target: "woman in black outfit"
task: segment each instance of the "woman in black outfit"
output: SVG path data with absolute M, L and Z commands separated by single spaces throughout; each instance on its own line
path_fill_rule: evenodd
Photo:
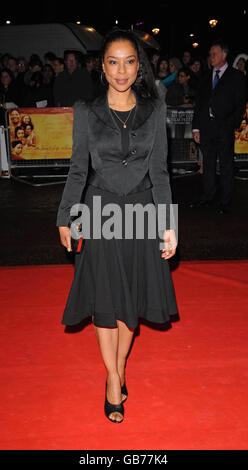
M 58 212 L 57 221 L 62 245 L 71 251 L 70 209 L 81 200 L 90 211 L 90 236 L 86 234 L 87 218 L 82 210 L 81 222 L 82 226 L 81 234 L 86 240 L 80 253 L 75 255 L 75 265 L 74 278 L 64 312 L 62 323 L 68 325 L 77 324 L 84 318 L 91 315 L 107 374 L 105 397 L 105 414 L 112 422 L 119 423 L 125 418 L 123 404 L 128 395 L 125 379 L 126 358 L 130 348 L 134 332 L 140 316 L 152 322 L 163 323 L 170 321 L 177 312 L 174 290 L 167 260 L 175 254 L 177 242 L 174 229 L 165 224 L 165 217 L 158 221 L 158 232 L 156 227 L 157 217 L 155 208 L 169 206 L 172 201 L 167 168 L 166 104 L 156 98 L 153 74 L 146 55 L 134 33 L 115 29 L 105 39 L 102 52 L 102 67 L 107 88 L 106 92 L 91 103 L 77 103 L 74 107 L 73 146 L 70 169 Z M 116 207 L 121 208 L 121 218 L 115 229 L 115 236 L 92 236 L 93 217 L 99 225 L 99 214 L 93 214 L 94 200 L 97 196 L 101 198 L 102 213 L 107 204 L 112 204 L 113 211 Z M 137 218 L 132 237 L 125 237 L 125 230 L 130 229 L 130 220 L 123 215 L 128 204 L 154 209 L 149 224 L 144 214 L 144 233 L 142 238 L 138 232 L 142 225 Z M 111 219 L 101 215 L 101 229 L 106 235 L 106 224 Z M 152 228 L 157 232 L 151 237 L 147 231 Z

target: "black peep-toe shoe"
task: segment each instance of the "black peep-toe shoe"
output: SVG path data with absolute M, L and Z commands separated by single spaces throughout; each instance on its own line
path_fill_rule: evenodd
M 106 382 L 105 401 L 105 403 L 104 408 L 106 417 L 111 421 L 115 423 L 120 423 L 123 421 L 124 417 L 124 408 L 122 403 L 115 405 L 117 404 L 112 404 L 108 402 L 107 397 L 107 382 Z M 123 419 L 120 421 L 113 419 L 109 417 L 112 412 L 117 412 L 123 415 Z
M 127 395 L 125 396 L 127 397 L 123 399 L 122 402 L 123 404 L 127 399 L 128 395 L 127 386 L 126 388 L 126 383 L 124 382 L 123 386 L 121 388 L 121 394 Z

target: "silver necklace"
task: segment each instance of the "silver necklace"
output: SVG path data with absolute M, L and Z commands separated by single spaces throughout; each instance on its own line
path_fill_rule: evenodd
M 126 124 L 134 108 L 134 106 L 130 111 L 128 115 L 128 116 L 124 122 L 118 115 L 117 115 L 115 111 L 111 108 L 112 111 L 119 120 L 121 123 L 122 121 L 123 127 L 124 128 L 128 127 L 126 125 Z

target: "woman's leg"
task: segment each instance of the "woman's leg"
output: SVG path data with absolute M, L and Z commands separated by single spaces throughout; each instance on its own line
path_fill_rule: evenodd
M 94 325 L 94 327 L 99 345 L 104 364 L 106 368 L 107 372 L 107 398 L 110 404 L 121 404 L 121 392 L 120 377 L 119 377 L 117 364 L 118 364 L 117 358 L 118 350 L 118 335 L 119 331 L 118 327 L 114 328 L 110 328 L 98 327 Z M 122 421 L 123 415 L 117 412 L 112 412 L 109 417 L 118 421 Z
M 129 329 L 126 324 L 119 320 L 117 320 L 118 328 L 107 328 L 94 326 L 101 353 L 107 372 L 107 382 L 108 390 L 107 399 L 112 404 L 120 404 L 125 395 L 121 396 L 121 387 L 124 383 L 125 377 L 125 372 L 126 358 L 129 351 L 132 340 L 134 329 Z M 110 413 L 111 418 L 121 421 L 123 417 L 119 412 Z
M 119 332 L 118 337 L 118 350 L 117 365 L 119 376 L 120 376 L 121 386 L 123 386 L 125 379 L 125 372 L 126 360 L 131 344 L 133 336 L 135 329 L 131 329 L 127 327 L 127 325 L 123 322 L 119 320 L 117 320 L 118 328 Z M 127 396 L 123 394 L 122 398 L 123 399 Z

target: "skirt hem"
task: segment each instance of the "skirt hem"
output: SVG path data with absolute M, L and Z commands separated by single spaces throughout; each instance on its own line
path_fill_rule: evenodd
M 68 326 L 72 326 L 77 325 L 87 318 L 94 316 L 93 324 L 96 326 L 110 328 L 117 327 L 117 320 L 123 321 L 127 326 L 127 327 L 132 329 L 137 327 L 139 324 L 139 320 L 140 318 L 152 323 L 156 323 L 161 325 L 179 320 L 179 315 L 178 311 L 171 313 L 164 318 L 158 319 L 154 319 L 154 310 L 151 310 L 146 313 L 148 314 L 143 314 L 137 315 L 136 322 L 130 322 L 125 319 L 125 315 L 121 315 L 115 316 L 115 320 L 108 322 L 95 318 L 96 316 L 96 312 L 94 313 L 81 314 L 77 316 L 74 316 L 75 320 L 70 320 L 62 319 L 61 324 Z M 101 317 L 107 314 L 101 313 Z

